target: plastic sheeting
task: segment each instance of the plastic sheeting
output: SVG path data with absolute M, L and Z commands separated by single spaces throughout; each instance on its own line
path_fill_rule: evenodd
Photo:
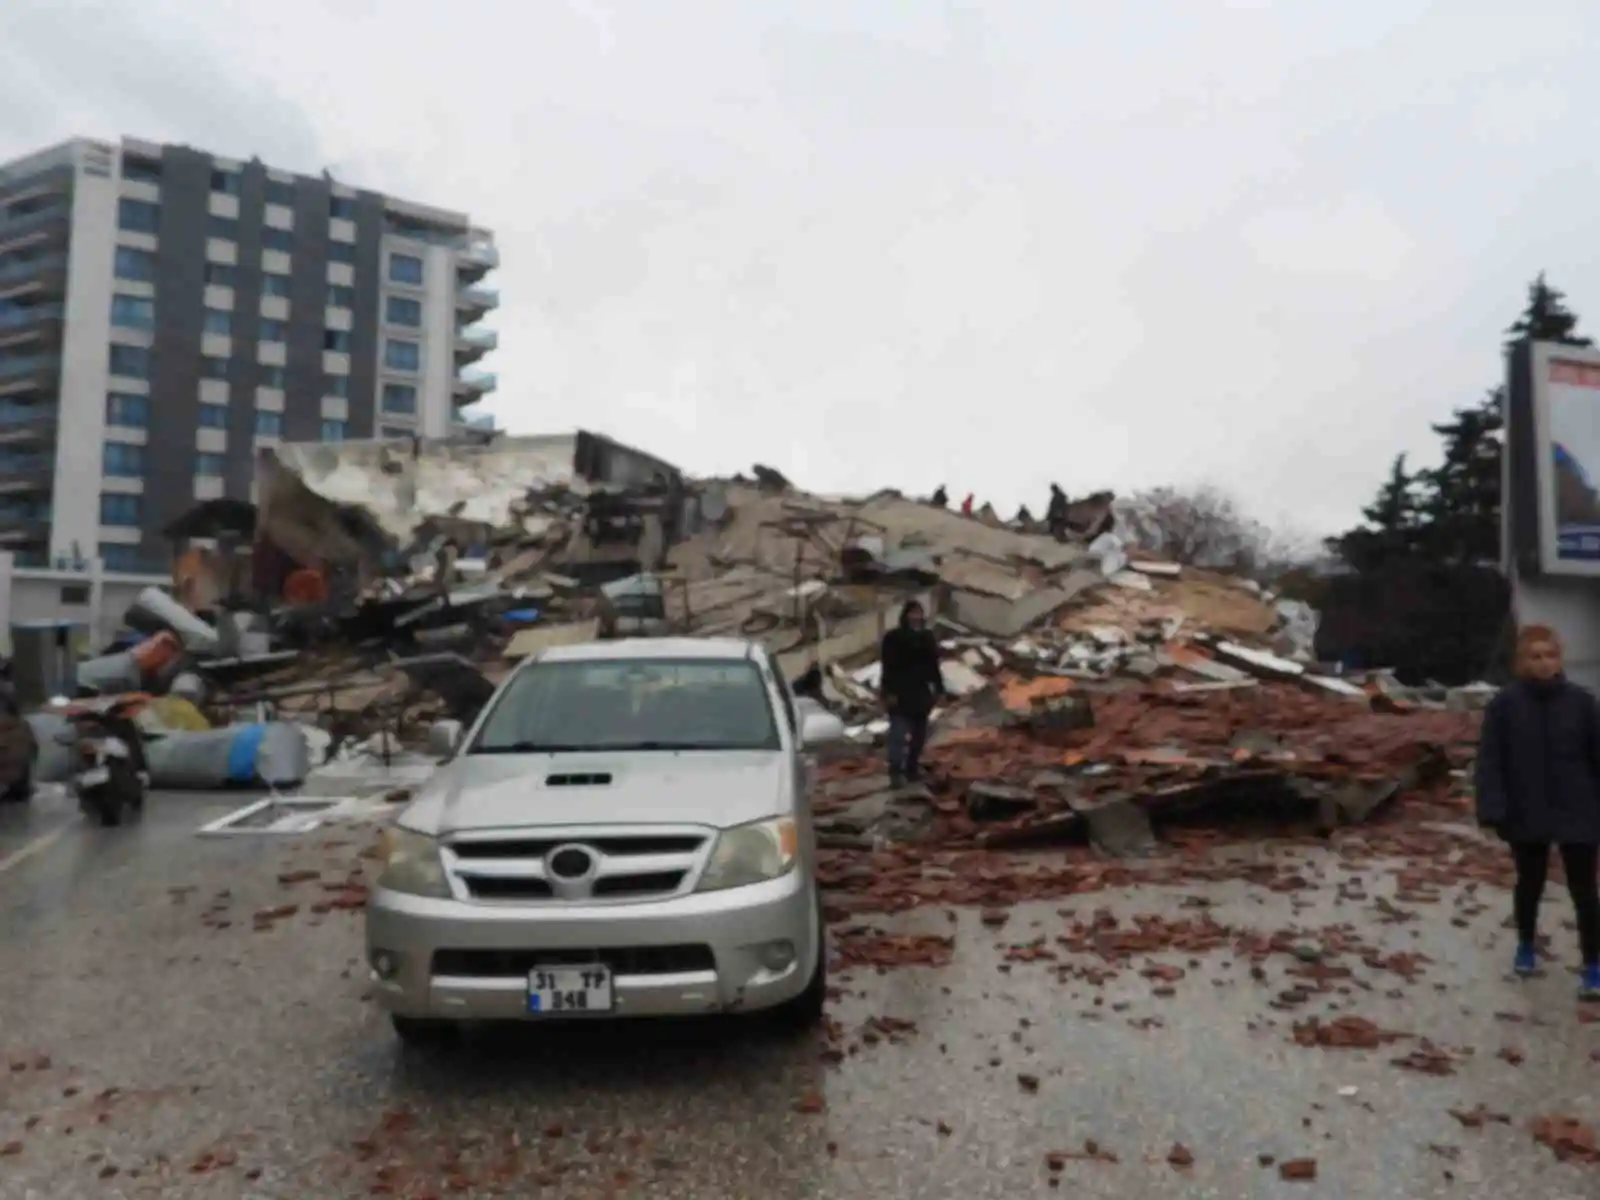
M 1313 661 L 1315 654 L 1314 646 L 1320 618 L 1320 613 L 1303 601 L 1281 598 L 1274 603 L 1280 621 L 1279 637 L 1287 644 L 1289 657 L 1304 662 Z
M 301 783 L 310 770 L 310 751 L 305 737 L 298 725 L 276 722 L 240 725 L 204 732 L 174 732 L 144 744 L 153 787 L 181 789 L 204 789 L 237 786 L 286 786 Z
M 105 695 L 111 695 L 140 690 L 143 685 L 143 673 L 132 651 L 100 657 L 81 662 L 77 666 L 77 683 Z

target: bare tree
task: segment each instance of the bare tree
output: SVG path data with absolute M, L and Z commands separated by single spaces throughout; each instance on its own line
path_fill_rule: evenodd
M 1267 527 L 1244 514 L 1230 496 L 1210 484 L 1193 488 L 1157 487 L 1116 502 L 1117 529 L 1126 540 L 1175 563 L 1251 575 L 1270 564 L 1279 548 Z

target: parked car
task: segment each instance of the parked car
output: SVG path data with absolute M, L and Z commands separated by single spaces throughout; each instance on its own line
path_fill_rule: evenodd
M 468 731 L 448 721 L 434 728 L 435 747 L 450 756 L 388 831 L 383 866 L 366 908 L 367 953 L 377 996 L 405 1041 L 433 1038 L 464 1019 L 548 1020 L 765 1011 L 803 1026 L 821 1017 L 826 986 L 826 958 L 805 750 L 842 737 L 842 722 L 812 701 L 797 702 L 774 661 L 759 645 L 732 639 L 650 638 L 553 646 L 511 672 Z

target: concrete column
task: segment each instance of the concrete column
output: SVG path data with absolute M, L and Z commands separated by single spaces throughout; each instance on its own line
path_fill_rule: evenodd
M 88 613 L 88 634 L 91 644 L 90 653 L 98 652 L 106 640 L 106 634 L 102 627 L 102 622 L 105 592 L 105 584 L 103 559 L 97 554 L 88 563 L 90 590 Z
M 11 630 L 13 607 L 14 567 L 14 554 L 8 551 L 0 551 L 0 652 L 7 656 L 11 655 Z

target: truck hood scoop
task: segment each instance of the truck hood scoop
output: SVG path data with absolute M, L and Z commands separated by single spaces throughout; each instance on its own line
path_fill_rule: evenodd
M 549 774 L 545 780 L 546 786 L 554 787 L 571 786 L 607 786 L 613 782 L 613 775 L 607 771 L 599 772 L 574 772 Z

